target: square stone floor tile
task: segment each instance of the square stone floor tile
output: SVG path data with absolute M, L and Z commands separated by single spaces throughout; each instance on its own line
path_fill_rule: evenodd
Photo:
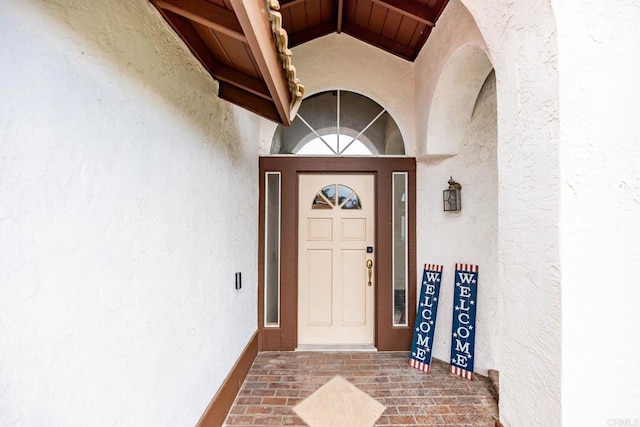
M 386 407 L 340 376 L 335 376 L 308 397 L 294 407 L 293 410 L 311 427 L 332 427 L 336 426 L 367 427 L 372 426 L 384 411 Z

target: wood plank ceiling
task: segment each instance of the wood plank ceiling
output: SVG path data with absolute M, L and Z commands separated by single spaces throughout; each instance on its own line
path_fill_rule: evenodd
M 415 60 L 449 0 L 280 0 L 279 4 L 275 0 L 150 0 L 214 79 L 219 81 L 219 97 L 241 106 L 278 123 L 289 125 L 295 116 L 296 93 L 300 99 L 303 88 L 295 76 L 295 67 L 291 67 L 291 53 L 286 47 L 293 47 L 334 32 L 347 34 L 407 60 Z M 276 22 L 281 20 L 281 29 Z
M 334 32 L 347 34 L 410 61 L 415 60 L 449 0 L 281 0 L 281 10 L 283 17 L 283 26 L 289 34 L 289 45 L 293 47 L 314 39 Z

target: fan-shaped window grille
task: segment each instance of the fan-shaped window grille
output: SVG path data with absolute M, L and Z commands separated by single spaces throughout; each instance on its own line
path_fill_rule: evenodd
M 272 140 L 271 154 L 292 154 L 310 156 L 348 156 L 405 155 L 404 143 L 399 129 L 394 119 L 382 106 L 367 97 L 348 91 L 334 90 L 313 95 L 305 99 L 290 127 L 279 126 Z
M 325 187 L 317 193 L 313 201 L 312 209 L 332 209 L 335 207 L 342 209 L 362 209 L 359 197 L 351 188 L 341 184 L 332 184 Z

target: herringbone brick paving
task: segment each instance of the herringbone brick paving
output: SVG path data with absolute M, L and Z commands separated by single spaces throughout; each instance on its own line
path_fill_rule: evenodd
M 387 407 L 375 426 L 494 426 L 498 411 L 497 403 L 488 379 L 479 375 L 472 381 L 457 377 L 449 373 L 449 365 L 437 360 L 433 361 L 431 373 L 426 374 L 408 366 L 408 352 L 382 352 L 372 353 L 350 352 L 263 352 L 258 355 L 229 413 L 225 425 L 231 426 L 286 425 L 306 426 L 304 422 L 296 415 L 292 408 L 336 375 L 341 376 Z

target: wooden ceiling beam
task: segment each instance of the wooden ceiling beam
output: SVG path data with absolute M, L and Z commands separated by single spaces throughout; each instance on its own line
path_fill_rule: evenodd
M 267 100 L 272 101 L 272 98 L 266 85 L 263 81 L 250 76 L 232 68 L 221 64 L 217 64 L 214 69 L 213 76 L 215 79 L 235 86 L 248 92 Z
M 333 33 L 336 29 L 334 24 L 331 20 L 330 22 L 325 22 L 298 32 L 292 33 L 289 36 L 289 47 L 294 47 L 302 44 L 306 42 L 325 35 Z
M 283 10 L 296 5 L 302 3 L 306 2 L 306 0 L 281 0 L 279 1 L 280 5 L 280 9 Z
M 339 0 L 337 1 L 336 22 L 336 31 L 339 35 L 342 31 L 343 23 L 344 1 L 343 0 Z
M 425 24 L 431 27 L 435 26 L 436 17 L 430 8 L 424 4 L 410 0 L 372 0 L 372 2 L 402 14 Z
M 266 84 L 262 81 L 218 62 L 197 32 L 186 18 L 164 9 L 159 9 L 164 18 L 181 37 L 189 49 L 200 62 L 209 74 L 218 81 L 228 83 L 262 98 L 268 100 L 272 100 Z
M 227 35 L 243 42 L 247 41 L 242 28 L 234 12 L 214 4 L 205 0 L 151 0 L 154 5 L 159 8 L 173 13 Z
M 266 2 L 262 0 L 231 0 L 232 6 L 244 33 L 259 70 L 265 82 L 279 116 L 279 122 L 287 126 L 291 125 L 291 96 L 277 46 L 271 28 Z M 246 107 L 251 109 L 250 104 Z
M 400 44 L 393 40 L 385 37 L 380 34 L 371 31 L 350 22 L 345 22 L 343 25 L 344 32 L 356 38 L 380 48 L 388 52 L 407 60 L 412 61 L 415 59 L 415 53 L 413 49 L 408 46 Z
M 219 88 L 218 96 L 223 99 L 255 113 L 261 116 L 271 120 L 277 123 L 282 123 L 282 121 L 278 110 L 273 103 L 263 98 L 241 89 L 232 84 L 221 82 Z

